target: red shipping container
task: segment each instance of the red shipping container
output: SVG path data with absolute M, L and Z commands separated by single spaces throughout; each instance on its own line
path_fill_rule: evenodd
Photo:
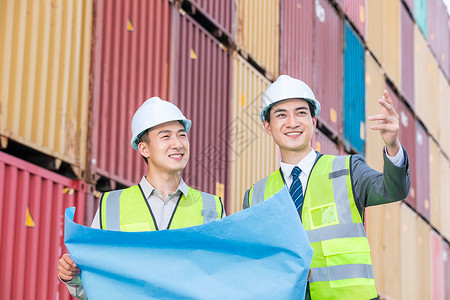
M 450 281 L 450 246 L 444 239 L 443 242 L 443 252 L 444 282 L 444 299 L 449 300 L 450 300 L 450 284 L 448 284 Z
M 64 245 L 64 217 L 65 207 L 76 206 L 75 222 L 84 224 L 85 190 L 85 184 L 80 181 L 75 181 L 32 164 L 7 154 L 0 152 L 0 220 L 1 227 L 0 234 L 1 245 L 0 250 L 0 299 L 70 299 L 65 285 L 58 280 L 57 265 L 62 253 L 67 252 Z
M 401 70 L 401 91 L 404 97 L 411 107 L 414 108 L 414 41 L 414 23 L 403 4 L 401 6 L 401 25 Z
M 365 13 L 365 0 L 337 0 L 337 2 L 341 7 L 350 20 L 353 24 L 358 30 L 361 36 L 365 37 L 365 22 L 366 18 Z
M 410 191 L 408 197 L 405 201 L 409 204 L 416 209 L 417 206 L 416 197 L 416 139 L 414 138 L 416 135 L 416 126 L 415 119 L 413 115 L 404 102 L 402 102 L 392 90 L 391 90 L 389 86 L 386 87 L 394 104 L 394 108 L 399 115 L 400 126 L 399 131 L 399 139 L 401 144 L 406 150 L 408 154 L 410 165 L 411 182 Z
M 429 158 L 429 137 L 423 126 L 418 122 L 416 124 L 416 162 L 415 160 L 416 168 L 416 200 L 417 204 L 416 208 L 418 213 L 423 216 L 426 220 L 430 221 L 430 181 Z M 410 161 L 413 163 L 415 161 Z
M 111 1 L 97 0 L 95 4 L 95 22 L 92 71 L 93 75 L 93 95 L 90 119 L 90 133 L 88 165 L 89 174 L 88 181 L 95 182 L 101 176 L 108 178 L 126 185 L 137 184 L 146 171 L 146 166 L 138 152 L 131 148 L 131 121 L 135 111 L 147 99 L 153 96 L 158 96 L 166 100 L 167 96 L 169 64 L 169 3 L 165 0 L 141 1 Z
M 224 188 L 227 188 L 227 173 L 229 158 L 229 152 L 231 116 L 231 90 L 232 60 L 230 54 L 221 46 L 219 42 L 189 16 L 183 16 L 174 8 L 172 9 L 173 43 L 171 61 L 178 62 L 172 65 L 171 74 L 169 99 L 173 100 L 180 108 L 186 117 L 192 121 L 192 128 L 189 133 L 190 147 L 190 159 L 186 168 L 183 172 L 183 178 L 189 186 L 206 192 L 224 196 Z
M 314 29 L 315 7 L 314 1 L 310 0 L 280 0 L 281 7 L 280 28 L 280 74 L 286 74 L 296 78 L 300 79 L 306 83 L 313 88 L 313 72 L 314 68 L 313 61 L 313 54 L 314 42 L 313 35 Z
M 343 58 L 342 33 L 343 27 L 342 22 L 334 7 L 327 1 L 316 1 L 316 10 L 320 6 L 321 14 L 316 15 L 315 21 L 316 23 L 315 52 L 314 59 L 316 66 L 313 91 L 321 106 L 321 110 L 319 118 L 328 129 L 332 131 L 335 136 L 341 136 L 343 120 L 342 113 L 343 98 L 342 94 L 343 84 Z
M 324 134 L 320 131 L 321 130 L 316 129 L 313 135 L 312 142 L 312 146 L 315 151 L 318 151 L 323 154 L 334 155 L 340 155 L 341 153 L 339 147 L 331 140 Z
M 444 300 L 444 267 L 445 267 L 443 259 L 443 243 L 442 239 L 436 232 L 432 230 L 430 239 L 431 249 L 432 270 L 431 271 L 432 293 L 432 300 Z
M 211 21 L 230 37 L 234 37 L 234 32 L 235 24 L 234 24 L 236 9 L 235 1 L 233 0 L 209 1 L 211 0 L 190 0 L 195 6 L 199 10 L 205 15 L 208 16 Z

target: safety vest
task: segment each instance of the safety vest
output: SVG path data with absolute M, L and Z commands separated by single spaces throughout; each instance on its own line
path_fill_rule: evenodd
M 321 155 L 316 162 L 309 177 L 301 214 L 302 222 L 314 252 L 311 265 L 312 275 L 310 281 L 310 289 L 311 299 L 371 299 L 377 296 L 369 245 L 360 214 L 355 203 L 350 174 L 350 156 L 339 156 Z M 281 172 L 279 169 L 253 186 L 249 194 L 249 205 L 255 205 L 269 198 L 280 190 L 285 185 Z
M 133 232 L 142 231 L 153 231 L 158 230 L 156 221 L 152 211 L 139 185 L 136 185 L 125 189 L 108 192 L 103 194 L 100 205 L 100 224 L 102 229 Z M 189 187 L 187 197 L 182 194 L 176 206 L 170 222 L 168 228 L 173 229 L 182 228 L 209 223 L 222 217 L 222 204 L 220 198 L 216 196 L 198 191 Z

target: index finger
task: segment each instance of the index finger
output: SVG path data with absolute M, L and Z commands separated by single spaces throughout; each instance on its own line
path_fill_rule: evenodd
M 387 90 L 384 90 L 383 96 L 386 102 L 389 102 L 387 103 L 391 104 L 393 103 L 392 99 L 391 99 L 389 94 Z
M 62 257 L 66 263 L 67 262 L 70 265 L 74 267 L 76 267 L 76 263 L 72 260 L 69 254 L 64 254 Z

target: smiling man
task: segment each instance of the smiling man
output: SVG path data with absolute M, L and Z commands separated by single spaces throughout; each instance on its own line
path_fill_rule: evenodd
M 377 125 L 369 126 L 373 130 L 379 130 L 385 145 L 383 152 L 384 160 L 384 173 L 371 169 L 361 155 L 336 156 L 324 155 L 311 149 L 311 140 L 320 110 L 320 104 L 316 99 L 311 89 L 304 82 L 282 74 L 273 84 L 269 86 L 263 97 L 260 116 L 267 134 L 271 136 L 279 147 L 282 156 L 279 169 L 258 182 L 245 193 L 243 205 L 244 209 L 268 199 L 286 185 L 303 224 L 314 252 L 307 291 L 305 299 L 377 299 L 369 246 L 363 225 L 364 211 L 365 207 L 398 201 L 407 197 L 410 185 L 409 164 L 407 153 L 398 141 L 399 118 L 393 107 L 393 103 L 386 91 L 378 101 L 381 106 L 381 111 L 379 115 L 369 117 L 369 121 L 378 121 Z
M 149 231 L 182 228 L 209 223 L 225 216 L 222 203 L 219 197 L 196 190 L 186 185 L 180 175 L 189 160 L 189 142 L 187 134 L 191 127 L 191 123 L 176 106 L 157 97 L 153 97 L 144 102 L 134 115 L 131 127 L 132 133 L 131 146 L 140 153 L 148 165 L 147 174 L 143 176 L 139 184 L 126 189 L 108 192 L 102 195 L 99 208 L 90 227 L 108 230 L 123 231 Z M 59 261 L 58 270 L 59 276 L 66 284 L 70 293 L 80 299 L 87 299 L 79 276 L 80 270 L 68 254 L 64 254 Z

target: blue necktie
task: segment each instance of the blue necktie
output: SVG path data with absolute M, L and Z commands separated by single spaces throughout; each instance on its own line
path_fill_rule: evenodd
M 297 210 L 301 208 L 303 201 L 303 191 L 301 182 L 299 176 L 301 172 L 301 169 L 297 166 L 295 166 L 292 171 L 291 174 L 293 178 L 293 181 L 290 188 L 290 194 Z

